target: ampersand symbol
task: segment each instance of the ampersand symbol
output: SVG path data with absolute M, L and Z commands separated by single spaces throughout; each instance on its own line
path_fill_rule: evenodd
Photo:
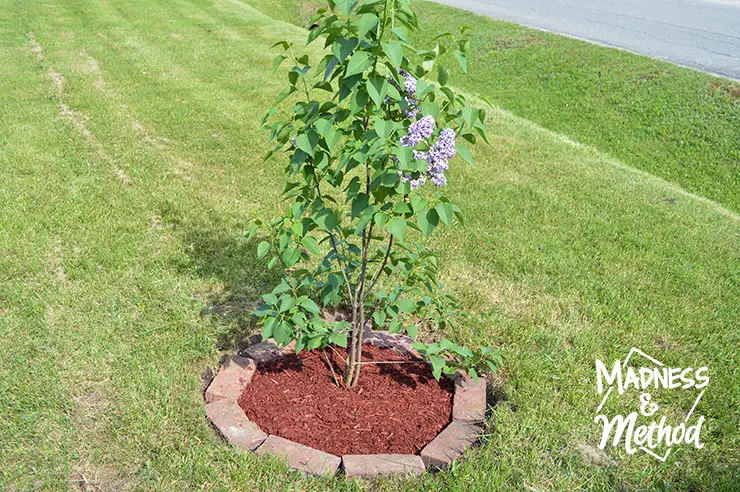
M 654 414 L 658 409 L 658 404 L 651 402 L 651 394 L 647 393 L 642 393 L 640 396 L 640 413 L 645 416 L 648 417 Z

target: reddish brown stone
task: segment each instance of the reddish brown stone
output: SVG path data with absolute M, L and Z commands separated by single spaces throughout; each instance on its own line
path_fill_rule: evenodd
M 255 452 L 259 455 L 271 454 L 286 459 L 291 468 L 313 475 L 332 474 L 336 473 L 341 461 L 339 457 L 300 444 L 274 435 L 270 435 Z
M 244 355 L 254 360 L 258 364 L 263 364 L 269 362 L 274 359 L 294 352 L 294 342 L 283 348 L 278 347 L 277 345 L 268 341 L 255 344 L 250 346 L 244 350 Z
M 231 444 L 243 450 L 253 450 L 259 446 L 268 436 L 260 430 L 258 426 L 249 420 L 235 401 L 229 400 L 221 400 L 206 405 L 206 413 L 208 418 L 218 429 L 225 439 Z
M 216 376 L 207 389 L 205 395 L 206 402 L 210 403 L 222 400 L 236 401 L 241 395 L 244 388 L 251 380 L 256 369 L 256 365 L 254 361 L 244 357 L 236 356 L 232 356 L 227 358 Z
M 455 391 L 453 403 L 453 420 L 465 422 L 480 422 L 484 420 L 486 408 L 486 380 L 480 376 L 476 382 L 471 376 L 462 376 L 455 379 Z
M 480 433 L 480 428 L 474 424 L 458 421 L 453 421 L 431 442 L 421 451 L 420 455 L 427 468 L 445 468 L 454 460 L 461 456 L 469 446 L 477 441 Z
M 423 461 L 418 455 L 388 454 L 373 454 L 369 455 L 343 455 L 342 461 L 346 476 L 350 478 L 356 477 L 361 478 L 369 478 L 378 476 L 399 475 L 408 475 L 419 476 L 423 474 L 425 470 L 425 466 Z

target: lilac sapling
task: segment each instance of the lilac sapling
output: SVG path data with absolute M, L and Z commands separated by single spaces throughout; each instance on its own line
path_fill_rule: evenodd
M 461 210 L 441 193 L 448 182 L 451 162 L 457 154 L 473 165 L 472 155 L 461 139 L 475 144 L 477 137 L 485 139 L 485 110 L 471 106 L 465 97 L 448 86 L 449 71 L 440 64 L 447 54 L 453 55 L 465 73 L 467 69 L 467 27 L 462 27 L 457 37 L 449 33 L 439 36 L 433 50 L 413 47 L 408 33 L 418 29 L 418 22 L 408 0 L 331 1 L 310 20 L 316 27 L 309 32 L 308 42 L 322 41 L 326 50 L 314 66 L 307 55 L 295 56 L 293 44 L 285 41 L 275 44 L 285 51 L 275 58 L 274 68 L 289 60 L 288 85 L 278 97 L 277 104 L 291 97 L 292 105 L 287 118 L 274 120 L 278 107 L 270 108 L 264 121 L 275 144 L 267 158 L 281 151 L 287 154 L 284 215 L 269 222 L 257 221 L 250 235 L 262 228 L 269 236 L 257 246 L 258 257 L 270 256 L 268 267 L 281 266 L 282 279 L 256 310 L 264 339 L 274 339 L 280 346 L 295 341 L 297 351 L 318 349 L 331 345 L 345 347 L 348 351 L 342 382 L 349 389 L 357 383 L 360 374 L 363 328 L 371 319 L 376 327 L 416 338 L 419 322 L 432 323 L 443 329 L 454 328 L 455 301 L 441 292 L 435 256 L 418 241 L 440 225 L 462 220 Z M 501 358 L 489 348 L 472 350 L 445 339 L 435 344 L 414 343 L 416 350 L 430 361 L 435 378 L 463 369 L 476 377 L 480 368 L 495 369 Z M 344 309 L 349 313 L 347 321 L 327 321 L 324 309 Z M 434 186 L 422 194 L 420 188 L 429 182 Z

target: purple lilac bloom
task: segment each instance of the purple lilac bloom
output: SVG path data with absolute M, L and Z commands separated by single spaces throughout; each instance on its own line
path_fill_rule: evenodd
M 404 99 L 408 107 L 409 108 L 403 112 L 405 116 L 410 119 L 415 119 L 418 114 L 418 102 L 415 97 L 416 93 L 416 79 L 403 69 L 399 69 L 399 74 L 404 77 L 404 86 L 403 90 L 405 93 Z
M 405 147 L 415 147 L 419 142 L 428 138 L 432 134 L 435 124 L 434 116 L 428 115 L 412 123 L 409 127 L 407 135 L 402 137 L 400 141 L 401 145 Z
M 404 89 L 407 95 L 413 97 L 416 95 L 416 79 L 403 69 L 399 69 L 399 74 L 403 76 L 405 80 L 404 85 Z
M 424 185 L 427 181 L 426 175 L 422 174 L 417 178 L 415 180 L 410 174 L 406 174 L 401 177 L 403 182 L 407 182 L 410 183 L 410 187 L 412 190 Z
M 428 178 L 435 186 L 440 187 L 446 185 L 447 179 L 444 173 L 449 169 L 449 160 L 453 158 L 456 154 L 455 145 L 455 132 L 451 129 L 447 128 L 442 130 L 439 135 L 438 140 L 431 147 L 428 152 L 416 151 L 413 152 L 414 159 L 427 161 L 427 170 L 417 179 L 412 179 L 411 175 L 407 174 L 402 177 L 402 181 L 411 183 L 411 189 L 414 189 L 426 183 Z
M 443 174 L 436 174 L 438 175 L 433 175 L 431 178 L 432 183 L 436 186 L 439 187 L 443 186 L 447 184 L 447 179 L 445 175 Z

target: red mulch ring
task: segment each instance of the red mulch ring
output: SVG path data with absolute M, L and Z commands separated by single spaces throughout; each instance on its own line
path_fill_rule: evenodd
M 362 352 L 362 361 L 415 361 L 402 364 L 363 364 L 359 382 L 351 391 L 335 385 L 326 359 L 321 351 L 305 352 L 276 359 L 260 367 L 240 398 L 239 403 L 248 417 L 264 431 L 339 456 L 346 454 L 416 454 L 450 423 L 454 385 L 447 379 L 435 380 L 427 363 L 402 355 L 392 350 L 366 345 Z M 339 378 L 344 363 L 331 349 L 324 352 L 331 361 Z M 345 349 L 337 349 L 341 356 L 345 358 Z

